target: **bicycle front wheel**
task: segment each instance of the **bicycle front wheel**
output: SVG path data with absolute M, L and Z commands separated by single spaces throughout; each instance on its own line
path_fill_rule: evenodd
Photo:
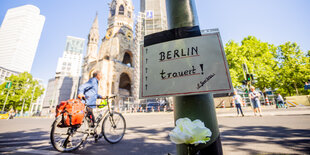
M 123 137 L 125 133 L 126 127 L 126 123 L 124 118 L 121 113 L 113 112 L 105 117 L 103 121 L 102 128 L 102 133 L 106 141 L 107 141 L 112 144 L 114 144 L 122 140 Z
M 79 126 L 71 127 L 62 127 L 61 124 L 61 116 L 57 117 L 52 126 L 51 132 L 50 135 L 50 139 L 53 146 L 57 151 L 64 152 L 70 152 L 75 150 L 79 148 L 79 146 L 83 144 L 83 143 L 86 139 L 88 135 L 88 124 L 86 120 L 84 119 L 83 123 Z

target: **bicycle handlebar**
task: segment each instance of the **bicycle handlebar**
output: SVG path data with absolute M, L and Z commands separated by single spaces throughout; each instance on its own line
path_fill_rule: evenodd
M 101 99 L 115 99 L 117 97 L 115 96 L 110 96 L 112 97 L 107 96 L 104 98 Z M 82 99 L 79 100 L 82 100 L 86 101 L 85 95 L 84 97 L 83 95 Z
M 105 100 L 106 99 L 114 99 L 117 97 L 115 96 L 110 96 L 112 97 L 106 96 L 105 98 L 101 98 Z M 82 100 L 86 102 L 84 103 L 86 106 L 90 106 L 88 105 L 87 105 L 85 96 L 83 96 L 81 100 L 80 98 L 81 102 Z M 89 105 L 91 106 L 95 106 L 98 107 L 103 105 Z
M 115 99 L 117 97 L 115 96 L 110 96 L 112 97 L 107 96 L 104 98 L 101 99 Z

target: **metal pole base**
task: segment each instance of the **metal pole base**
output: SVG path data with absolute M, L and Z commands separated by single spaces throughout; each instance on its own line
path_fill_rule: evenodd
M 222 155 L 222 148 L 219 133 L 219 129 L 218 127 L 216 113 L 212 94 L 202 94 L 200 95 L 181 96 L 175 97 L 173 98 L 174 106 L 174 115 L 175 121 L 180 118 L 182 118 L 186 117 L 192 120 L 193 121 L 197 119 L 202 120 L 200 121 L 204 122 L 205 126 L 211 130 L 212 134 L 211 139 L 208 143 L 204 144 L 200 144 L 194 148 L 196 153 L 199 149 L 200 154 L 206 154 L 206 153 L 214 155 Z M 187 145 L 177 145 L 177 154 L 179 155 L 183 155 L 188 154 L 188 150 Z

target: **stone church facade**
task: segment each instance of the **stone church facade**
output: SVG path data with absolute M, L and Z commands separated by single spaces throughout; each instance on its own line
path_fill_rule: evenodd
M 118 95 L 114 103 L 116 107 L 120 107 L 123 102 L 129 99 L 136 101 L 138 100 L 138 75 L 138 55 L 133 36 L 133 25 L 134 21 L 133 16 L 134 12 L 134 8 L 131 0 L 111 0 L 113 1 L 109 4 L 110 10 L 108 21 L 108 26 L 105 37 L 104 36 L 98 52 L 97 50 L 99 45 L 98 15 L 96 17 L 91 28 L 88 36 L 87 53 L 84 59 L 84 63 L 82 67 L 82 76 L 81 83 L 84 83 L 90 79 L 93 72 L 98 70 L 103 73 L 103 78 L 99 82 L 99 94 L 106 96 Z

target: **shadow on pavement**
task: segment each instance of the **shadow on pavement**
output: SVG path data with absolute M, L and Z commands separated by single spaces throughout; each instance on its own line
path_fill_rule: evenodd
M 171 143 L 168 136 L 158 138 L 157 135 L 163 132 L 168 133 L 173 129 L 169 127 L 160 129 L 154 129 L 142 127 L 131 127 L 126 129 L 126 132 L 130 132 L 130 136 L 136 134 L 136 138 L 130 137 L 126 138 L 126 133 L 123 140 L 116 144 L 110 144 L 104 140 L 104 138 L 97 143 L 94 143 L 92 136 L 88 144 L 87 144 L 85 149 L 82 149 L 74 153 L 83 154 L 98 154 L 99 152 L 103 154 L 124 155 L 124 154 L 145 155 L 154 155 L 161 154 L 161 155 L 170 153 L 175 154 L 175 144 Z M 145 136 L 145 134 L 150 135 L 154 136 Z
M 35 128 L 37 129 L 33 129 L 30 131 L 20 131 L 14 132 L 0 133 L 0 153 L 2 149 L 5 148 L 4 151 L 9 149 L 16 150 L 17 147 L 23 147 L 27 148 L 36 149 L 41 148 L 43 143 L 49 144 L 49 133 L 44 131 L 43 132 L 41 128 Z M 43 146 L 46 147 L 46 146 L 47 145 Z
M 276 151 L 268 147 L 268 144 L 276 144 L 282 146 L 282 147 L 291 149 L 295 151 L 301 152 L 306 154 L 310 154 L 310 130 L 298 129 L 292 129 L 284 127 L 278 126 L 247 126 L 233 127 L 233 128 L 226 126 L 220 125 L 220 128 L 226 128 L 225 131 L 221 132 L 221 140 L 227 142 L 225 145 L 229 145 L 236 150 L 240 150 L 254 154 L 261 154 L 261 150 L 260 152 L 253 150 L 241 148 L 243 146 L 249 143 L 254 144 L 265 144 L 266 146 L 265 150 L 269 153 L 269 150 Z
M 132 128 L 127 128 L 126 132 L 131 132 L 129 133 L 134 134 L 141 135 L 139 134 L 155 135 L 153 136 L 143 136 L 136 138 L 126 138 L 126 133 L 123 140 L 116 144 L 111 144 L 107 142 L 102 138 L 98 143 L 94 143 L 94 138 L 91 136 L 88 137 L 85 147 L 70 153 L 73 154 L 105 154 L 122 155 L 127 154 L 144 155 L 151 154 L 149 155 L 158 154 L 166 154 L 170 153 L 175 154 L 175 144 L 171 143 L 168 136 L 165 136 L 158 139 L 156 135 L 162 132 L 166 132 L 167 133 L 173 129 L 171 128 L 163 128 L 159 130 L 155 129 L 147 129 L 144 127 L 130 127 Z M 40 128 L 29 131 L 22 131 L 14 132 L 0 133 L 0 152 L 12 152 L 12 154 L 18 154 L 23 152 L 15 152 L 16 148 L 20 148 L 44 150 L 52 151 L 57 154 L 54 149 L 51 145 L 49 139 L 49 132 L 43 131 Z

